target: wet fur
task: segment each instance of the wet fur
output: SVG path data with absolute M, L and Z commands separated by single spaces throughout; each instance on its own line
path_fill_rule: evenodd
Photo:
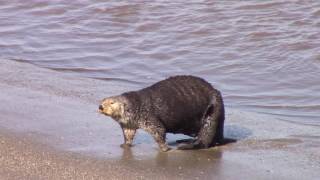
M 214 88 L 207 82 L 200 78 L 192 76 L 175 76 L 159 82 L 149 87 L 137 91 L 127 92 L 120 95 L 104 99 L 101 105 L 101 112 L 111 117 L 117 121 L 123 129 L 124 139 L 125 143 L 121 146 L 131 146 L 135 131 L 140 128 L 145 130 L 153 136 L 162 151 L 170 150 L 165 142 L 165 137 L 166 133 L 180 133 L 194 137 L 196 137 L 194 141 L 178 147 L 184 149 L 207 148 L 223 142 L 224 110 L 224 106 L 222 97 L 220 92 Z

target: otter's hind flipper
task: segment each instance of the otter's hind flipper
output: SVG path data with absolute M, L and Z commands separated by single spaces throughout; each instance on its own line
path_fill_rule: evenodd
M 178 145 L 177 149 L 180 150 L 185 150 L 198 149 L 202 148 L 202 145 L 198 142 L 200 141 L 196 141 L 192 143 L 184 143 L 180 145 Z
M 197 143 L 196 144 L 196 139 L 184 139 L 180 140 L 175 141 L 180 144 L 178 145 L 177 149 L 182 150 L 195 149 L 195 147 Z
M 187 139 L 184 139 L 176 140 L 176 143 L 180 144 L 181 143 L 187 143 L 187 144 L 189 143 L 193 143 L 195 140 L 191 138 Z

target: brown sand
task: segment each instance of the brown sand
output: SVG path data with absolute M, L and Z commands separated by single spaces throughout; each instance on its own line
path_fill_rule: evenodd
M 157 146 L 149 135 L 140 130 L 131 149 L 123 149 L 119 147 L 123 140 L 119 126 L 110 119 L 97 113 L 98 101 L 104 97 L 141 87 L 125 84 L 116 84 L 104 81 L 76 77 L 41 68 L 28 64 L 4 60 L 0 60 L 0 179 L 163 179 L 318 179 L 320 175 L 320 127 L 295 124 L 277 120 L 267 116 L 227 109 L 226 132 L 226 137 L 239 139 L 236 143 L 229 144 L 207 150 L 187 151 L 174 150 L 167 153 L 160 153 Z M 168 141 L 173 148 L 177 145 L 173 142 L 182 136 L 168 135 Z

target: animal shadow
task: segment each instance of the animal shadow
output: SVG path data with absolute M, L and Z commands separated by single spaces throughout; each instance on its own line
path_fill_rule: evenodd
M 250 129 L 236 125 L 226 125 L 224 128 L 224 138 L 222 142 L 222 143 L 217 144 L 214 146 L 223 146 L 228 145 L 232 143 L 236 143 L 239 140 L 244 139 L 248 137 L 252 134 L 252 131 Z M 177 146 L 180 144 L 185 144 L 192 143 L 195 139 L 191 137 L 182 135 L 182 139 L 180 134 L 179 136 L 178 134 L 178 138 L 172 140 L 172 139 L 168 141 L 168 145 L 173 146 Z M 180 140 L 179 138 L 180 136 Z

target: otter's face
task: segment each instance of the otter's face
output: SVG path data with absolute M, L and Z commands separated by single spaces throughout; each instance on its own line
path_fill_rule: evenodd
M 119 100 L 117 98 L 111 97 L 109 98 L 105 98 L 102 102 L 99 107 L 99 111 L 104 114 L 108 116 L 110 116 L 114 118 L 120 118 L 122 116 L 124 108 L 124 104 Z

